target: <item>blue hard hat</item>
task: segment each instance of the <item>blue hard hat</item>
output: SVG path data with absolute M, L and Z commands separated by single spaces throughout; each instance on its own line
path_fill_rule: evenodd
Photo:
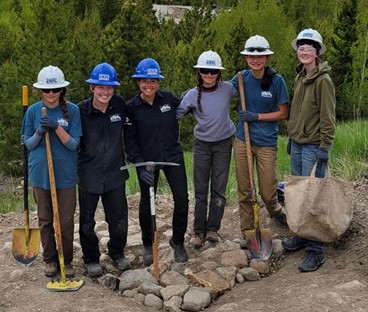
M 157 61 L 151 58 L 147 58 L 140 61 L 136 68 L 135 73 L 132 77 L 133 78 L 142 78 L 161 79 L 165 77 L 161 75 L 161 71 L 160 66 Z
M 112 86 L 119 86 L 120 84 L 117 80 L 117 74 L 114 68 L 114 67 L 107 63 L 102 63 L 95 66 L 90 75 L 90 78 L 85 81 L 91 84 L 101 85 Z

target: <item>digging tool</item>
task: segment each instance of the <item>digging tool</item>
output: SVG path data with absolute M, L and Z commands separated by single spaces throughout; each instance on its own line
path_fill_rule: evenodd
M 156 219 L 155 200 L 154 185 L 149 187 L 150 198 L 150 202 L 151 220 L 153 236 L 153 276 L 158 279 L 160 273 L 158 263 L 158 236 L 157 232 Z M 128 169 L 128 168 L 145 166 L 147 171 L 154 172 L 155 166 L 159 165 L 168 166 L 179 166 L 179 164 L 170 162 L 156 162 L 151 161 L 147 162 L 144 162 L 132 164 L 129 164 L 120 168 L 122 170 Z
M 46 287 L 51 291 L 75 291 L 80 289 L 83 284 L 83 280 L 77 281 L 71 281 L 66 279 L 65 267 L 63 251 L 62 237 L 61 230 L 57 197 L 56 186 L 54 172 L 52 156 L 50 140 L 49 132 L 46 132 L 45 134 L 47 157 L 47 161 L 49 173 L 51 195 L 53 211 L 54 219 L 54 225 L 55 229 L 57 246 L 61 277 L 60 281 L 50 281 Z M 47 115 L 47 111 L 46 107 L 42 107 L 42 115 L 45 116 Z
M 246 144 L 248 166 L 252 200 L 252 204 L 254 213 L 254 230 L 245 230 L 245 235 L 248 249 L 253 257 L 257 259 L 263 260 L 267 260 L 271 256 L 272 252 L 272 239 L 270 231 L 270 228 L 260 228 L 259 221 L 259 204 L 257 199 L 257 195 L 255 186 L 253 170 L 254 170 L 250 139 L 249 129 L 248 122 L 244 121 L 244 128 Z M 240 71 L 238 74 L 238 81 L 241 104 L 242 110 L 245 111 L 246 109 L 245 95 L 243 81 L 242 73 Z
M 12 234 L 12 253 L 15 259 L 23 265 L 28 266 L 32 264 L 36 258 L 39 252 L 40 244 L 40 232 L 39 228 L 30 228 L 29 223 L 28 191 L 28 152 L 24 142 L 22 142 L 23 146 L 23 203 L 25 224 L 25 228 L 17 228 L 13 229 Z M 28 86 L 23 86 L 22 94 L 23 118 L 28 108 Z

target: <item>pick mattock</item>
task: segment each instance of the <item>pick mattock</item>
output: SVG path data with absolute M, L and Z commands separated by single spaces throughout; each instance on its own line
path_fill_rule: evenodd
M 23 205 L 25 224 L 25 228 L 17 228 L 13 229 L 12 234 L 12 253 L 15 259 L 23 265 L 28 266 L 32 264 L 36 258 L 39 252 L 40 244 L 40 232 L 39 228 L 30 228 L 29 223 L 28 191 L 28 152 L 26 146 L 22 140 L 23 148 Z M 23 86 L 22 94 L 23 116 L 24 117 L 28 107 L 28 86 Z
M 156 222 L 155 196 L 154 186 L 149 187 L 150 198 L 150 202 L 151 220 L 153 236 L 153 276 L 158 279 L 160 274 L 159 268 L 158 261 L 158 238 Z M 119 169 L 124 170 L 133 167 L 138 167 L 145 166 L 146 170 L 153 173 L 156 165 L 169 166 L 179 166 L 179 164 L 170 162 L 155 162 L 151 161 L 147 162 L 144 162 L 126 165 Z
M 257 194 L 255 186 L 253 170 L 254 170 L 249 131 L 248 122 L 244 121 L 244 127 L 246 146 L 247 158 L 251 192 L 252 199 L 252 203 L 254 214 L 254 230 L 245 230 L 245 235 L 247 243 L 247 247 L 253 257 L 257 259 L 266 260 L 271 256 L 272 252 L 272 240 L 271 233 L 269 228 L 260 228 L 259 221 L 259 206 L 257 198 Z M 241 104 L 242 110 L 245 111 L 246 109 L 245 95 L 243 81 L 242 73 L 238 71 L 238 81 Z
M 75 291 L 79 289 L 83 284 L 83 280 L 77 281 L 71 281 L 66 279 L 65 267 L 63 251 L 62 237 L 61 230 L 57 197 L 56 186 L 54 172 L 52 156 L 50 140 L 49 132 L 46 132 L 45 135 L 47 155 L 48 170 L 49 170 L 50 187 L 52 203 L 54 219 L 54 223 L 58 253 L 61 277 L 60 281 L 50 281 L 46 286 L 48 290 L 55 291 Z M 45 116 L 47 115 L 47 111 L 46 107 L 42 107 L 42 115 Z

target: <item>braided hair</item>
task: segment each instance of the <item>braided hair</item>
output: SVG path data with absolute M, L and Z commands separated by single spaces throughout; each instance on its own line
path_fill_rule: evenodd
M 199 68 L 196 73 L 197 81 L 197 90 L 198 94 L 197 101 L 198 110 L 202 113 L 203 111 L 201 103 L 201 94 L 204 87 L 203 86 L 203 80 L 201 74 L 200 76 Z M 219 71 L 219 74 L 218 74 L 215 87 L 217 87 L 218 82 L 222 80 L 221 71 Z
M 68 112 L 66 98 L 66 87 L 62 88 L 59 99 L 59 104 L 61 109 L 63 113 L 63 118 L 66 120 L 68 120 L 69 115 Z
M 261 83 L 261 89 L 264 91 L 268 90 L 272 82 L 273 77 L 277 74 L 277 73 L 273 67 L 267 66 L 266 65 L 263 77 Z

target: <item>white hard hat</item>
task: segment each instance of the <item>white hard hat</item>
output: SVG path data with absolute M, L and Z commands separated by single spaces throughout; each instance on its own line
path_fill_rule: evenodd
M 199 57 L 197 63 L 194 67 L 195 68 L 200 68 L 217 69 L 221 70 L 225 69 L 222 65 L 222 61 L 220 57 L 216 52 L 210 50 L 202 53 Z
M 61 88 L 65 87 L 69 85 L 69 82 L 65 80 L 63 72 L 57 67 L 49 65 L 49 66 L 45 67 L 40 71 L 38 75 L 37 82 L 33 84 L 33 88 L 34 87 L 38 89 L 46 89 Z
M 292 41 L 291 44 L 294 49 L 297 50 L 297 42 L 300 40 L 310 40 L 316 42 L 320 45 L 319 55 L 322 55 L 326 50 L 326 48 L 322 41 L 322 38 L 318 31 L 317 31 L 313 29 L 305 29 L 298 34 L 297 38 Z
M 241 53 L 243 55 L 260 55 L 258 56 L 265 55 L 271 55 L 275 53 L 270 50 L 270 46 L 268 42 L 264 37 L 257 35 L 251 37 L 246 41 L 244 49 Z

